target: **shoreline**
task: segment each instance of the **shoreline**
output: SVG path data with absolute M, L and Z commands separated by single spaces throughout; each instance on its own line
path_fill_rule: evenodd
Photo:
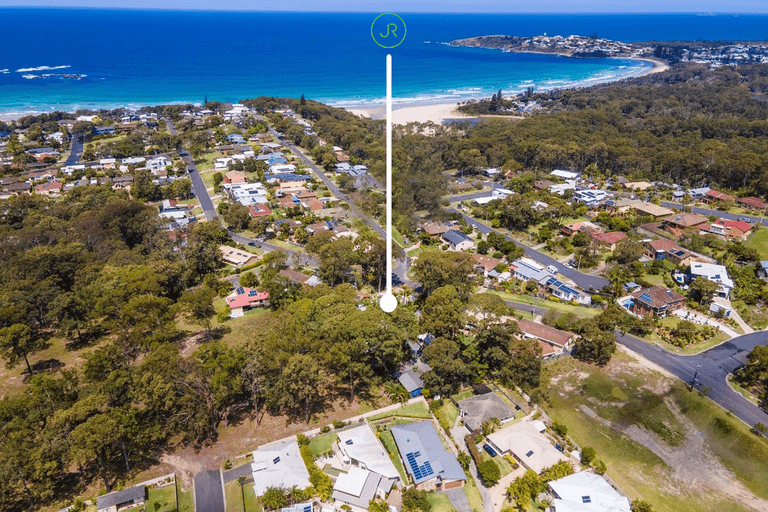
M 393 122 L 400 125 L 416 122 L 424 123 L 429 122 L 440 124 L 447 119 L 477 119 L 478 116 L 469 116 L 459 113 L 457 109 L 460 104 L 466 101 L 484 99 L 486 95 L 477 95 L 447 102 L 443 99 L 432 101 L 425 99 L 393 106 Z M 9 122 L 24 117 L 60 112 L 72 114 L 81 109 L 97 111 L 103 109 L 111 110 L 121 108 L 133 110 L 148 106 L 191 103 L 199 107 L 199 103 L 178 101 L 162 102 L 156 104 L 139 105 L 133 102 L 122 104 L 111 102 L 102 106 L 79 107 L 71 110 L 65 108 L 57 109 L 31 109 L 26 112 L 0 112 L 0 121 Z M 566 87 L 540 88 L 540 92 L 559 88 L 566 89 L 575 89 L 619 81 L 628 78 L 634 78 L 662 72 L 671 68 L 666 62 L 651 57 L 603 57 L 610 59 L 642 61 L 653 65 L 651 68 L 644 69 L 642 73 L 625 75 L 608 80 L 591 83 L 583 82 Z M 353 104 L 347 103 L 343 100 L 331 100 L 322 102 L 333 106 L 344 109 L 356 115 L 377 119 L 384 119 L 384 108 L 383 104 L 372 101 L 368 104 Z M 550 52 L 522 51 L 516 53 L 528 53 L 546 55 L 555 55 L 565 58 L 575 58 L 569 55 Z M 515 116 L 495 116 L 515 118 Z M 517 97 L 519 93 L 509 94 Z
M 469 116 L 458 111 L 460 104 L 472 99 L 477 100 L 486 98 L 488 96 L 477 96 L 465 99 L 460 102 L 442 102 L 428 103 L 424 102 L 400 105 L 400 106 L 393 105 L 393 124 L 403 125 L 412 122 L 426 123 L 430 122 L 441 124 L 448 119 L 507 118 L 512 119 L 522 119 L 524 116 L 497 115 Z M 595 85 L 615 82 L 629 78 L 635 78 L 663 72 L 671 68 L 668 64 L 661 60 L 648 57 L 605 57 L 610 59 L 642 61 L 653 65 L 640 74 L 618 77 L 613 80 L 580 86 L 566 87 L 562 89 L 577 89 L 585 87 L 591 87 Z M 384 119 L 384 106 L 344 106 L 343 101 L 335 105 L 356 115 L 373 119 Z M 575 58 L 571 56 L 549 52 L 532 52 L 522 52 L 549 55 L 558 55 L 565 58 Z

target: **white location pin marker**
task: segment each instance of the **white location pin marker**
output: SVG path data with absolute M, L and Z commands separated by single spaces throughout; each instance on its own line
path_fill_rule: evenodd
M 388 54 L 386 58 L 386 262 L 386 293 L 380 298 L 380 307 L 384 312 L 391 313 L 397 308 L 397 300 L 392 291 L 392 276 L 393 266 L 392 243 L 392 57 Z

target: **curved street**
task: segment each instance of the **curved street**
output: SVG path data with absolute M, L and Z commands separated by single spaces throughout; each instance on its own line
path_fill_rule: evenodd
M 768 331 L 760 331 L 737 337 L 699 354 L 689 356 L 673 354 L 656 345 L 639 339 L 633 336 L 617 334 L 617 342 L 625 346 L 678 377 L 690 386 L 696 374 L 696 388 L 705 391 L 706 396 L 751 426 L 759 422 L 768 425 L 768 414 L 757 406 L 730 388 L 726 380 L 727 376 L 741 365 L 735 358 L 738 354 L 748 353 L 757 345 L 768 346 Z

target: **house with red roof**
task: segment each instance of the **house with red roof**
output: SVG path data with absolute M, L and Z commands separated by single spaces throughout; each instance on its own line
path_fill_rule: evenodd
M 50 197 L 60 197 L 63 186 L 61 182 L 52 181 L 35 186 L 35 191 L 36 193 Z
M 577 335 L 574 332 L 564 331 L 542 324 L 527 320 L 522 319 L 517 321 L 518 326 L 524 337 L 525 338 L 538 340 L 542 350 L 542 358 L 546 360 L 552 357 L 560 354 L 565 350 L 569 349 L 572 342 L 576 339 Z
M 269 293 L 265 291 L 260 291 L 246 287 L 237 287 L 231 294 L 226 297 L 226 304 L 230 307 L 231 317 L 238 317 L 243 315 L 245 311 L 260 307 L 265 307 L 269 306 Z
M 247 183 L 248 181 L 246 173 L 241 171 L 234 170 L 228 172 L 224 174 L 224 183 Z
M 722 201 L 734 201 L 736 197 L 725 193 L 711 189 L 706 192 L 702 198 L 704 202 L 710 203 Z
M 724 237 L 728 239 L 740 241 L 744 240 L 749 232 L 752 228 L 752 225 L 744 221 L 736 221 L 720 218 L 709 226 L 708 233 Z
M 272 214 L 271 210 L 267 204 L 256 203 L 249 206 L 249 213 L 251 217 L 259 217 L 268 216 Z
M 764 210 L 768 205 L 762 199 L 752 196 L 747 197 L 737 198 L 736 201 L 739 205 L 752 210 Z
M 620 231 L 616 231 L 614 232 L 609 232 L 605 233 L 599 232 L 593 232 L 591 235 L 593 240 L 597 243 L 607 248 L 612 251 L 615 250 L 617 243 L 627 238 L 626 234 Z

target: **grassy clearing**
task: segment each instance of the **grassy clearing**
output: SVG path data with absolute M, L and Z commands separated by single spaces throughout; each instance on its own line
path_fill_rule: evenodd
M 151 511 L 162 512 L 173 511 L 177 509 L 176 500 L 176 489 L 172 484 L 161 488 L 152 488 L 148 490 L 148 500 L 146 503 L 146 510 Z
M 467 480 L 463 488 L 469 502 L 471 508 L 473 512 L 481 512 L 484 510 L 483 505 L 482 498 L 478 488 L 476 486 L 473 478 L 469 475 L 467 475 Z
M 727 376 L 727 380 L 729 387 L 736 392 L 740 394 L 745 398 L 754 404 L 759 406 L 759 401 L 756 396 L 747 389 L 742 386 L 734 379 L 732 374 Z
M 444 400 L 443 404 L 440 408 L 444 416 L 449 422 L 453 426 L 460 413 L 459 410 L 453 402 L 449 400 Z
M 427 493 L 427 499 L 432 506 L 431 511 L 434 512 L 450 512 L 454 510 L 447 495 L 443 493 Z
M 453 400 L 458 401 L 468 398 L 474 395 L 474 394 L 471 388 L 469 389 L 464 390 L 457 394 L 452 396 Z
M 757 229 L 745 245 L 747 245 L 757 250 L 760 256 L 760 259 L 763 260 L 768 259 L 768 229 L 761 229 Z
M 511 465 L 503 456 L 499 455 L 492 457 L 480 446 L 479 448 L 483 461 L 488 460 L 492 460 L 499 468 L 502 477 L 505 476 L 513 471 L 513 469 Z
M 319 456 L 331 450 L 333 443 L 339 438 L 335 432 L 330 432 L 328 433 L 319 435 L 310 439 L 309 446 L 312 452 L 313 457 L 317 458 Z
M 568 358 L 561 359 L 545 367 L 542 382 L 548 397 L 547 413 L 568 427 L 570 436 L 581 446 L 592 446 L 608 467 L 608 474 L 633 499 L 641 498 L 651 503 L 657 512 L 706 512 L 714 510 L 738 511 L 747 509 L 720 492 L 691 486 L 689 482 L 676 479 L 672 468 L 653 452 L 613 427 L 635 425 L 655 434 L 661 443 L 674 448 L 686 443 L 684 421 L 703 434 L 705 444 L 727 468 L 734 472 L 746 487 L 760 497 L 768 497 L 768 482 L 764 477 L 768 469 L 768 442 L 755 437 L 742 422 L 728 415 L 707 398 L 688 392 L 683 383 L 670 381 L 650 370 L 638 370 L 631 357 L 618 353 L 605 369 L 599 369 Z M 681 412 L 680 418 L 670 408 L 671 403 Z
M 394 417 L 420 418 L 429 419 L 432 417 L 425 403 L 421 401 L 410 404 L 388 411 L 383 412 L 369 417 L 368 420 L 373 421 L 380 420 L 385 418 Z
M 248 479 L 241 488 L 240 484 L 235 480 L 225 484 L 225 491 L 227 508 L 227 512 L 260 512 L 262 509 L 253 487 L 253 481 Z
M 176 484 L 177 489 L 178 501 L 178 512 L 194 512 L 194 499 L 192 490 L 183 491 L 181 487 L 178 478 Z
M 527 304 L 534 305 L 538 308 L 549 309 L 564 313 L 573 313 L 580 317 L 591 318 L 602 312 L 602 309 L 579 306 L 575 306 L 571 304 L 552 302 L 548 300 L 539 299 L 526 295 L 521 295 L 493 290 L 490 290 L 486 293 L 493 293 L 501 296 L 504 300 Z M 524 316 L 530 313 L 523 312 Z
M 407 483 L 408 479 L 398 453 L 397 447 L 390 431 L 387 430 L 380 433 L 379 437 L 388 453 L 397 470 L 400 475 L 402 482 Z

